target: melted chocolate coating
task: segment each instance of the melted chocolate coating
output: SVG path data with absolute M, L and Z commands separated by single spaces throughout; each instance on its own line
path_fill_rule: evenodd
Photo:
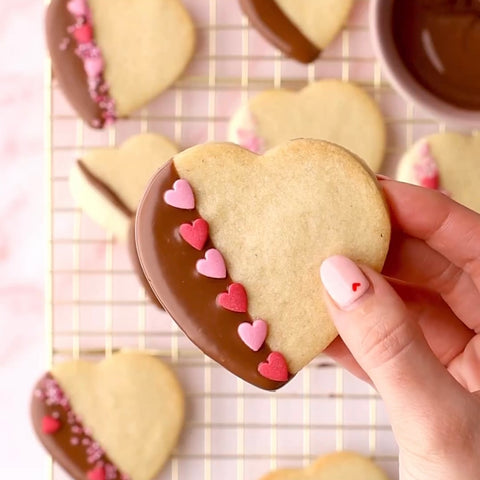
M 105 122 L 100 106 L 91 98 L 88 88 L 87 76 L 82 61 L 75 52 L 77 44 L 75 40 L 68 31 L 68 28 L 75 24 L 75 19 L 67 8 L 68 0 L 52 0 L 47 10 L 46 17 L 46 37 L 55 76 L 61 89 L 72 106 L 86 123 L 95 128 L 102 128 Z M 60 46 L 65 42 L 66 47 L 62 50 Z
M 216 304 L 217 295 L 226 291 L 228 286 L 235 282 L 228 276 L 224 279 L 214 279 L 203 276 L 197 272 L 195 266 L 197 261 L 204 257 L 206 249 L 215 248 L 210 238 L 201 252 L 196 250 L 185 242 L 179 234 L 179 227 L 184 223 L 192 222 L 201 217 L 196 209 L 188 210 L 178 209 L 167 204 L 163 198 L 164 193 L 180 178 L 171 159 L 156 175 L 148 188 L 137 212 L 135 228 L 135 232 L 138 255 L 146 277 L 159 300 L 189 338 L 205 353 L 233 373 L 246 381 L 263 389 L 272 390 L 278 389 L 286 383 L 267 379 L 258 373 L 258 365 L 266 360 L 271 351 L 266 342 L 257 353 L 253 351 L 243 343 L 237 332 L 238 326 L 245 321 L 251 323 L 252 319 L 248 313 L 238 313 L 227 310 Z
M 274 0 L 240 0 L 240 5 L 254 27 L 268 40 L 276 47 L 288 56 L 294 58 L 303 63 L 310 63 L 318 57 L 321 52 L 296 26 L 286 15 L 280 8 Z
M 129 217 L 133 216 L 135 212 L 129 209 L 129 208 L 112 189 L 101 180 L 93 174 L 83 162 L 82 160 L 78 160 L 77 164 L 79 168 L 85 176 L 88 181 L 92 186 L 98 190 L 115 206 L 127 216 Z
M 425 88 L 439 98 L 451 104 L 466 110 L 480 110 L 480 0 L 395 0 L 393 4 L 392 19 L 392 27 L 394 42 L 402 60 L 415 79 Z
M 133 219 L 128 232 L 127 244 L 129 255 L 134 269 L 140 282 L 145 290 L 146 294 L 154 304 L 163 310 L 163 307 L 155 295 L 150 284 L 144 274 L 138 255 L 136 247 L 135 230 L 135 223 Z
M 52 456 L 75 480 L 86 480 L 88 472 L 95 468 L 100 461 L 108 473 L 107 478 L 113 480 L 124 480 L 129 477 L 121 474 L 106 454 L 91 452 L 94 457 L 90 458 L 87 452 L 88 447 L 96 442 L 87 434 L 77 419 L 73 421 L 74 415 L 68 401 L 51 374 L 47 374 L 39 380 L 34 390 L 31 402 L 31 414 L 33 426 L 37 437 Z M 57 432 L 50 434 L 45 433 L 42 428 L 42 421 L 45 416 L 55 417 L 61 424 L 60 428 Z M 71 430 L 77 427 L 81 428 L 83 433 L 76 433 Z M 81 442 L 87 438 L 88 446 Z M 78 439 L 78 443 L 72 443 L 73 438 Z M 59 401 L 50 402 L 52 397 Z

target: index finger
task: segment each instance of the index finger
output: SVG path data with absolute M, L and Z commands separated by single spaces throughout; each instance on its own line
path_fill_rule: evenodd
M 388 180 L 380 180 L 395 224 L 408 235 L 423 240 L 431 247 L 440 253 L 451 262 L 468 273 L 479 289 L 480 285 L 480 215 L 459 204 L 440 192 L 404 183 Z

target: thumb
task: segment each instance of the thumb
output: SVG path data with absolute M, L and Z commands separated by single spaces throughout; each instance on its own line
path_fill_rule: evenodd
M 382 275 L 366 267 L 359 268 L 351 259 L 340 256 L 333 256 L 323 262 L 320 273 L 323 284 L 329 296 L 327 303 L 329 312 L 344 342 L 357 361 L 374 383 L 385 402 L 390 413 L 392 424 L 402 425 L 408 415 L 415 422 L 420 414 L 433 420 L 434 410 L 444 413 L 451 410 L 451 405 L 464 394 L 463 390 L 434 355 L 427 343 L 419 326 L 399 296 Z

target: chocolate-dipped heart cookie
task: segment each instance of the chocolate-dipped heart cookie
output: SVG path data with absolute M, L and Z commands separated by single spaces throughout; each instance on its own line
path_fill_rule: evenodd
M 184 399 L 180 385 L 170 368 L 150 355 L 139 353 L 118 353 L 96 365 L 83 361 L 73 361 L 56 365 L 37 384 L 34 390 L 31 406 L 34 429 L 41 442 L 59 464 L 76 480 L 151 480 L 165 463 L 177 442 L 184 418 Z
M 352 0 L 240 0 L 240 5 L 254 27 L 270 42 L 288 56 L 304 63 L 308 63 L 316 59 L 321 52 L 334 38 L 346 20 L 354 1 Z
M 118 148 L 97 148 L 88 151 L 75 163 L 70 172 L 69 181 L 70 190 L 77 205 L 95 221 L 118 240 L 123 241 L 127 240 L 130 223 L 145 189 L 152 175 L 178 151 L 177 146 L 164 136 L 152 133 L 147 133 L 132 136 Z
M 418 140 L 403 156 L 399 163 L 396 176 L 398 180 L 422 186 L 428 188 L 440 190 L 462 204 L 480 213 L 480 193 L 479 189 L 480 179 L 480 134 L 472 135 L 464 135 L 452 132 L 431 135 Z
M 260 156 L 233 144 L 210 144 L 197 146 L 179 154 L 156 174 L 145 193 L 137 212 L 135 234 L 138 257 L 154 293 L 183 330 L 200 349 L 238 376 L 262 388 L 275 389 L 284 384 L 333 340 L 336 332 L 324 305 L 319 270 L 322 261 L 330 255 L 341 254 L 380 270 L 383 264 L 389 244 L 390 228 L 389 218 L 382 194 L 374 176 L 362 162 L 343 148 L 322 141 L 302 139 L 289 142 Z
M 180 0 L 52 0 L 47 11 L 46 22 L 47 42 L 54 72 L 60 86 L 73 107 L 84 121 L 93 127 L 99 128 L 131 113 L 146 104 L 173 83 L 186 67 L 193 52 L 195 40 L 194 25 Z

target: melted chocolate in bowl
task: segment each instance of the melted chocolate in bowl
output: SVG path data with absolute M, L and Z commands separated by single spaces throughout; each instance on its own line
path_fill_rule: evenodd
M 480 111 L 480 0 L 393 0 L 392 29 L 394 43 L 402 61 L 416 81 L 434 95 L 452 105 L 467 110 Z

